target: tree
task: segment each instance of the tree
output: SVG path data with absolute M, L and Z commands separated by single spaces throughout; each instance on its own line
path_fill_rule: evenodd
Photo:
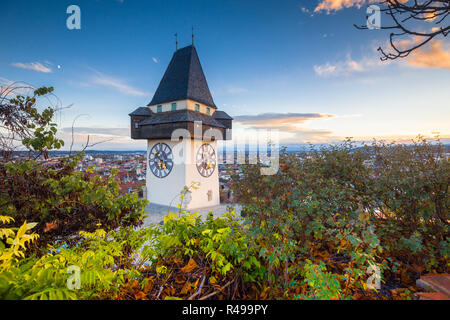
M 434 39 L 440 36 L 446 37 L 450 31 L 450 26 L 446 19 L 450 13 L 450 0 L 384 0 L 377 2 L 383 7 L 379 10 L 385 14 L 392 20 L 393 24 L 389 26 L 381 26 L 380 29 L 391 30 L 397 31 L 390 33 L 389 40 L 391 52 L 386 51 L 379 46 L 378 50 L 381 54 L 381 60 L 383 61 L 406 57 L 412 52 L 430 42 Z M 399 41 L 404 36 L 413 36 L 414 39 Z M 354 26 L 359 29 L 368 29 L 367 26 Z
M 146 201 L 138 199 L 138 194 L 119 195 L 119 184 L 114 178 L 117 172 L 113 172 L 106 180 L 89 170 L 82 172 L 76 170 L 77 165 L 83 156 L 83 152 L 58 159 L 52 165 L 35 161 L 40 156 L 48 157 L 48 151 L 60 148 L 65 143 L 56 137 L 57 126 L 54 122 L 55 111 L 60 110 L 58 100 L 53 93 L 53 87 L 35 88 L 14 83 L 0 91 L 0 125 L 1 131 L 0 146 L 2 153 L 0 171 L 0 212 L 13 218 L 18 227 L 26 221 L 37 222 L 36 230 L 42 234 L 39 240 L 41 245 L 57 240 L 69 239 L 81 230 L 94 231 L 100 226 L 107 231 L 122 226 L 136 226 L 141 224 L 144 216 Z M 19 149 L 21 143 L 29 155 L 12 159 L 13 152 Z M 51 105 L 45 108 L 37 104 L 39 98 Z M 33 92 L 31 96 L 22 95 L 24 89 Z
M 2 160 L 6 161 L 10 159 L 13 151 L 17 150 L 21 147 L 24 147 L 38 157 L 42 155 L 47 158 L 48 150 L 57 149 L 64 145 L 64 141 L 56 138 L 57 126 L 53 121 L 54 115 L 60 108 L 60 104 L 58 99 L 53 93 L 53 87 L 43 87 L 36 89 L 29 85 L 15 82 L 8 85 L 4 88 L 0 86 L 0 130 L 0 148 Z M 45 99 L 49 106 L 41 111 L 38 110 L 37 105 L 38 99 Z M 27 92 L 32 92 L 32 96 L 25 96 Z

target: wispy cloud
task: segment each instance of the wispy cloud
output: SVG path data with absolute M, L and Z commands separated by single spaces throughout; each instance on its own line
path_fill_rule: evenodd
M 313 17 L 314 14 L 311 11 L 311 10 L 305 7 L 300 5 L 299 7 L 301 12 L 304 14 L 309 15 L 311 17 Z
M 333 77 L 347 75 L 354 73 L 370 71 L 374 69 L 388 64 L 388 62 L 382 63 L 379 58 L 373 57 L 366 57 L 358 61 L 352 59 L 349 53 L 345 60 L 341 61 L 333 62 L 327 62 L 321 65 L 314 65 L 314 70 L 317 75 L 323 77 Z
M 78 134 L 91 135 L 111 136 L 122 137 L 128 137 L 130 134 L 130 129 L 128 128 L 109 128 L 89 127 L 74 127 L 73 129 L 74 133 Z M 70 127 L 65 127 L 61 130 L 66 133 L 70 133 L 72 132 L 72 128 Z
M 146 142 L 141 140 L 137 141 L 130 138 L 130 128 L 102 128 L 80 127 L 74 127 L 74 133 L 72 137 L 72 128 L 68 127 L 65 127 L 57 133 L 58 138 L 66 141 L 63 150 L 69 150 L 70 146 L 72 146 L 72 150 L 79 150 L 83 149 L 89 140 L 89 145 L 95 145 L 88 149 L 103 150 L 146 150 Z
M 248 92 L 249 91 L 245 88 L 235 87 L 230 87 L 227 89 L 227 93 L 234 94 L 236 94 Z
M 12 86 L 14 83 L 14 82 L 5 78 L 0 77 L 0 96 L 7 96 L 11 94 L 12 94 Z
M 308 8 L 304 7 L 300 7 L 300 10 L 304 13 L 308 13 L 309 15 L 310 11 Z
M 96 70 L 91 69 L 95 74 L 91 79 L 91 83 L 103 86 L 112 88 L 120 92 L 128 95 L 139 96 L 147 96 L 150 94 L 135 88 L 125 83 L 124 80 L 110 76 L 104 74 Z
M 7 96 L 13 96 L 18 94 L 25 95 L 30 95 L 33 91 L 35 88 L 32 86 L 26 83 L 22 82 L 17 82 L 4 78 L 0 77 L 0 96 L 6 97 Z
M 45 73 L 51 73 L 52 71 L 52 69 L 47 66 L 44 65 L 39 62 L 23 63 L 19 62 L 16 62 L 11 64 L 13 66 L 19 68 L 32 70 Z

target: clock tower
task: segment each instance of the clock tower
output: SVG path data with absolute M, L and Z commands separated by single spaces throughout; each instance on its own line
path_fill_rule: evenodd
M 194 209 L 220 205 L 217 140 L 231 139 L 232 118 L 223 111 L 218 110 L 213 100 L 194 45 L 176 50 L 158 87 L 150 103 L 145 107 L 138 108 L 130 114 L 131 120 L 131 139 L 147 139 L 147 166 L 146 175 L 147 199 L 152 203 L 170 206 L 175 206 L 180 203 L 180 196 L 183 190 L 189 189 L 182 203 L 184 209 Z

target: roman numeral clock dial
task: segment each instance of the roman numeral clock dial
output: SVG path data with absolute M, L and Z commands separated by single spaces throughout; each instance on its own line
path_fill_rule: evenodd
M 148 164 L 149 168 L 154 175 L 159 178 L 163 178 L 169 175 L 173 167 L 173 156 L 171 148 L 167 144 L 163 143 L 158 143 L 154 145 L 149 154 L 149 159 Z
M 216 159 L 216 155 L 213 147 L 209 144 L 203 144 L 199 149 L 197 153 L 196 160 L 196 164 L 198 172 L 204 177 L 208 177 L 212 175 L 215 169 L 217 161 Z

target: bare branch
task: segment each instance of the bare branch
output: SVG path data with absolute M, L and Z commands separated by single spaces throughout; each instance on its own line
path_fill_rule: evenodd
M 393 24 L 389 26 L 381 26 L 380 29 L 385 30 L 398 30 L 397 34 L 393 32 L 389 35 L 390 53 L 381 47 L 377 49 L 381 54 L 380 60 L 384 61 L 407 57 L 412 52 L 425 45 L 438 37 L 446 37 L 450 31 L 450 27 L 447 19 L 450 14 L 450 0 L 416 0 L 412 1 L 392 0 L 381 0 L 377 3 L 383 7 L 379 10 L 389 17 Z M 353 25 L 358 29 L 363 30 L 368 30 L 367 26 L 361 26 Z M 405 40 L 405 36 L 407 40 L 400 43 L 401 39 Z M 411 36 L 415 38 L 411 40 Z

